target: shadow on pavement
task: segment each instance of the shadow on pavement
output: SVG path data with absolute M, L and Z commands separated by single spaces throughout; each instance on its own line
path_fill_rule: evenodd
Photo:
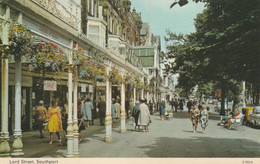
M 145 156 L 158 158 L 167 157 L 222 157 L 260 157 L 260 145 L 259 143 L 244 139 L 219 138 L 201 137 L 195 137 L 191 139 L 170 138 L 166 137 L 157 138 L 155 143 L 148 146 L 140 146 L 139 148 L 147 149 L 148 150 L 143 152 L 145 152 Z M 191 131 L 186 131 L 189 132 Z

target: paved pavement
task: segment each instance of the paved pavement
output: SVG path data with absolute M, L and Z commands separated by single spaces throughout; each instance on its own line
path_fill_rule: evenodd
M 105 126 L 99 126 L 98 120 L 96 120 L 95 125 L 87 128 L 81 132 L 83 139 L 79 146 L 80 157 L 85 158 L 89 157 L 94 158 L 119 158 L 123 157 L 128 158 L 160 158 L 179 157 L 183 158 L 198 157 L 241 157 L 260 158 L 260 129 L 257 129 L 241 125 L 236 127 L 232 130 L 228 130 L 222 126 L 217 126 L 218 113 L 210 112 L 211 118 L 205 134 L 201 134 L 201 128 L 199 125 L 197 133 L 193 133 L 190 119 L 186 109 L 182 112 L 174 113 L 174 118 L 169 120 L 160 121 L 158 113 L 152 116 L 152 123 L 149 132 L 135 131 L 133 129 L 132 122 L 129 118 L 126 123 L 127 132 L 123 133 L 119 133 L 120 125 L 119 123 L 113 125 L 113 140 L 109 143 L 104 143 L 105 130 Z M 48 143 L 48 138 L 40 139 L 39 136 L 38 131 L 32 131 L 23 133 L 24 154 L 25 153 L 24 157 L 62 158 L 66 154 L 67 150 L 66 145 L 61 146 L 57 142 L 50 145 Z

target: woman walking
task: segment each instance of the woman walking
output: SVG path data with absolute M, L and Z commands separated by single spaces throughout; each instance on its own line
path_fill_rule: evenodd
M 160 116 L 161 120 L 164 120 L 165 112 L 165 101 L 163 98 L 162 101 L 160 105 Z
M 85 118 L 87 123 L 86 124 L 87 128 L 88 126 L 89 128 L 90 122 L 92 119 L 92 115 L 93 105 L 89 97 L 88 97 L 85 102 L 84 105 L 83 113 L 84 117 Z
M 209 115 L 207 109 L 206 111 L 206 106 L 204 105 L 202 105 L 201 117 L 200 121 L 201 121 L 202 132 L 204 135 L 206 127 L 208 125 L 208 121 Z
M 57 100 L 53 100 L 52 102 L 52 106 L 48 108 L 48 129 L 50 133 L 50 140 L 49 144 L 52 144 L 53 142 L 53 138 L 55 132 L 57 136 L 60 144 L 61 144 L 61 138 L 59 132 L 62 131 L 62 123 L 60 109 L 58 106 L 58 102 Z
M 138 121 L 140 112 L 139 107 L 139 101 L 136 101 L 136 105 L 134 106 L 132 114 L 135 128 L 135 130 L 137 130 L 137 126 L 139 131 L 140 127 L 138 124 Z
M 198 122 L 198 120 L 200 115 L 200 111 L 198 109 L 196 105 L 193 105 L 193 108 L 190 113 L 190 120 L 192 121 L 193 129 L 193 133 L 196 133 Z
M 139 106 L 139 108 L 140 112 L 138 120 L 138 125 L 142 126 L 143 128 L 144 133 L 146 131 L 148 131 L 148 126 L 151 120 L 150 115 L 150 113 L 148 107 L 145 103 L 145 100 L 140 101 L 143 103 Z

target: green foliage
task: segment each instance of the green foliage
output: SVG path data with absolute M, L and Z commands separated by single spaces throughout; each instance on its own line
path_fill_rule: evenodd
M 198 88 L 197 93 L 204 93 L 206 95 L 214 95 L 214 90 L 215 92 L 214 88 L 214 84 L 211 82 L 209 83 L 207 83 L 203 85 L 200 85 Z
M 239 89 L 239 82 L 244 81 L 251 82 L 256 89 L 260 88 L 260 79 L 259 70 L 260 66 L 259 45 L 259 27 L 260 23 L 259 14 L 259 0 L 252 0 L 249 2 L 242 0 L 195 0 L 195 2 L 206 2 L 206 8 L 202 13 L 197 15 L 195 22 L 196 32 L 185 36 L 181 34 L 178 35 L 168 32 L 168 36 L 165 39 L 168 44 L 167 48 L 168 58 L 174 58 L 175 61 L 166 65 L 168 71 L 179 74 L 179 87 L 183 87 L 187 90 L 196 85 L 201 86 L 210 82 L 214 83 L 218 87 L 222 89 L 222 96 L 225 96 L 230 89 L 234 94 L 237 94 Z
M 9 38 L 9 50 L 11 55 L 15 55 L 14 56 L 16 60 L 21 60 L 21 57 L 26 55 L 27 54 L 33 50 L 31 48 L 33 44 L 33 37 L 30 30 L 26 27 L 20 24 L 15 23 L 11 23 L 9 27 L 8 40 Z

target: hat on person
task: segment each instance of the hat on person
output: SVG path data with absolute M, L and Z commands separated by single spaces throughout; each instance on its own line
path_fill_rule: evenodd
M 41 100 L 40 99 L 39 104 L 44 104 L 43 100 Z
M 139 102 L 137 99 L 136 103 L 138 104 Z

